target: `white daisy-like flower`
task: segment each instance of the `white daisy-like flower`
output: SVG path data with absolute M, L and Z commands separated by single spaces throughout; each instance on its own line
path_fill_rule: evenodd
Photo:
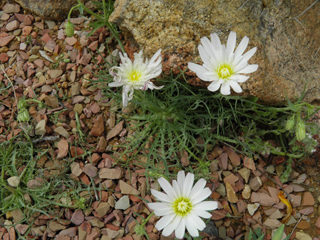
M 133 63 L 126 53 L 122 55 L 121 51 L 119 54 L 122 62 L 118 68 L 117 66 L 110 68 L 109 72 L 114 78 L 114 82 L 109 83 L 108 86 L 113 87 L 119 87 L 123 86 L 122 97 L 123 102 L 123 106 L 126 107 L 128 103 L 133 97 L 134 90 L 160 89 L 164 86 L 157 87 L 150 80 L 160 75 L 162 71 L 162 67 L 161 63 L 162 59 L 161 54 L 161 49 L 159 49 L 153 56 L 150 60 L 150 62 L 147 58 L 144 62 L 143 53 L 142 49 L 139 53 L 134 53 L 134 59 Z
M 206 37 L 201 38 L 201 43 L 198 47 L 199 53 L 204 65 L 200 65 L 193 63 L 188 63 L 188 68 L 195 72 L 200 79 L 204 81 L 208 81 L 213 82 L 208 86 L 208 90 L 213 92 L 218 90 L 219 88 L 222 95 L 230 95 L 230 86 L 235 92 L 239 93 L 243 91 L 239 84 L 248 80 L 250 77 L 240 74 L 248 74 L 256 71 L 259 66 L 255 64 L 249 65 L 248 60 L 253 56 L 257 49 L 256 47 L 243 54 L 247 47 L 248 46 L 249 38 L 245 36 L 235 51 L 236 41 L 236 32 L 230 32 L 226 46 L 221 43 L 219 38 L 216 33 L 211 34 L 211 41 Z
M 180 239 L 183 238 L 186 228 L 192 237 L 200 236 L 198 230 L 202 231 L 206 226 L 204 222 L 200 217 L 205 218 L 210 218 L 211 214 L 206 211 L 217 209 L 218 203 L 214 201 L 202 201 L 210 196 L 211 192 L 210 188 L 205 188 L 206 182 L 204 179 L 200 179 L 193 187 L 194 179 L 194 174 L 188 173 L 186 177 L 184 171 L 179 171 L 177 178 L 177 180 L 173 180 L 172 185 L 163 177 L 159 178 L 158 181 L 165 193 L 160 192 L 151 188 L 151 192 L 160 202 L 152 203 L 148 203 L 149 208 L 153 210 L 155 215 L 163 217 L 154 225 L 158 231 L 163 230 L 161 235 L 168 236 L 175 230 L 175 236 Z

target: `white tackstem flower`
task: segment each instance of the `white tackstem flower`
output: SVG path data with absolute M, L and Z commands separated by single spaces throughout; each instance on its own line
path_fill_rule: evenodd
M 205 218 L 210 218 L 211 214 L 206 211 L 217 209 L 218 203 L 214 201 L 203 201 L 210 196 L 211 192 L 210 188 L 205 188 L 206 182 L 204 179 L 200 179 L 193 187 L 194 179 L 194 174 L 188 173 L 186 177 L 184 171 L 179 171 L 177 178 L 177 180 L 173 180 L 172 185 L 163 177 L 159 178 L 158 181 L 165 193 L 152 189 L 151 192 L 160 202 L 150 203 L 148 205 L 150 209 L 154 210 L 154 215 L 163 217 L 156 223 L 155 227 L 159 230 L 163 230 L 161 235 L 168 236 L 175 230 L 175 236 L 180 239 L 183 238 L 186 228 L 192 237 L 200 236 L 198 230 L 202 231 L 206 226 L 204 222 L 200 217 Z
M 122 97 L 123 102 L 123 106 L 126 107 L 129 101 L 133 98 L 133 94 L 134 90 L 160 89 L 164 86 L 157 87 L 150 80 L 160 75 L 162 71 L 162 67 L 161 62 L 162 61 L 161 54 L 161 49 L 159 49 L 153 56 L 150 60 L 150 62 L 147 58 L 144 62 L 143 53 L 142 49 L 139 53 L 134 53 L 134 59 L 133 63 L 126 53 L 125 54 L 119 53 L 122 62 L 119 67 L 116 66 L 111 68 L 109 71 L 112 76 L 114 76 L 114 82 L 109 83 L 108 86 L 113 87 L 119 87 L 123 86 Z
M 247 74 L 257 71 L 258 65 L 254 64 L 252 65 L 248 64 L 248 60 L 253 56 L 257 49 L 256 47 L 243 54 L 247 47 L 249 42 L 249 38 L 245 36 L 235 51 L 236 41 L 236 32 L 230 32 L 226 46 L 221 43 L 219 38 L 216 33 L 211 34 L 211 41 L 206 37 L 201 38 L 201 43 L 198 47 L 199 53 L 204 65 L 200 65 L 188 62 L 188 68 L 195 72 L 201 80 L 212 82 L 208 87 L 208 90 L 213 92 L 218 90 L 220 88 L 221 95 L 230 95 L 230 86 L 235 92 L 239 93 L 242 92 L 242 87 L 238 84 L 247 81 L 250 77 L 240 74 Z

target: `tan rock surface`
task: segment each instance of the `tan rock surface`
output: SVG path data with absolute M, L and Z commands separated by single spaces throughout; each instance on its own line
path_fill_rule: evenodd
M 116 8 L 109 20 L 119 26 L 128 42 L 135 43 L 137 48 L 143 49 L 149 57 L 160 48 L 163 50 L 164 72 L 169 73 L 172 67 L 175 73 L 180 72 L 178 68 L 185 69 L 188 61 L 201 62 L 197 48 L 201 37 L 210 35 L 210 33 L 217 32 L 224 44 L 230 31 L 236 31 L 238 38 L 237 44 L 244 36 L 248 36 L 250 40 L 248 49 L 255 46 L 259 49 L 250 62 L 259 64 L 259 68 L 246 83 L 242 84 L 244 95 L 255 95 L 265 102 L 274 104 L 285 101 L 287 95 L 292 101 L 296 97 L 300 96 L 307 81 L 309 81 L 306 90 L 305 100 L 314 103 L 320 102 L 320 91 L 318 84 L 320 73 L 319 49 L 320 41 L 320 17 L 316 5 L 304 12 L 314 1 L 305 1 L 293 0 L 289 2 L 283 1 L 275 2 L 268 0 L 263 2 L 259 0 L 245 1 L 232 0 L 227 2 L 215 0 L 160 0 L 156 1 L 142 0 L 117 0 L 115 4 Z M 188 71 L 189 76 L 195 76 L 192 72 Z M 127 49 L 130 56 L 130 47 Z M 132 47 L 131 52 L 136 49 Z

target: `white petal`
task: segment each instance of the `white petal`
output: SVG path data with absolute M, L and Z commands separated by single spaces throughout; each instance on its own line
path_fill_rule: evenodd
M 238 82 L 232 80 L 228 80 L 228 82 L 227 82 L 232 88 L 236 93 L 240 93 L 242 92 L 242 88 L 241 87 L 238 83 Z
M 228 38 L 227 43 L 227 53 L 228 55 L 234 52 L 235 47 L 236 43 L 236 33 L 232 31 L 231 31 Z
M 183 185 L 183 193 L 182 191 L 183 196 L 188 197 L 190 196 L 191 190 L 193 186 L 194 180 L 194 174 L 190 173 L 188 173 L 186 177 L 185 181 Z
M 221 43 L 219 38 L 217 34 L 215 33 L 213 33 L 209 36 L 211 36 L 211 41 L 215 50 L 220 51 L 221 51 Z
M 210 196 L 212 192 L 209 188 L 203 188 L 205 189 L 200 189 L 202 190 L 198 192 L 197 195 L 193 196 L 192 197 L 192 202 L 193 204 L 197 204 L 201 202 Z
M 154 62 L 160 55 L 160 62 L 161 60 L 161 49 L 159 49 L 152 57 L 150 60 L 150 63 Z
M 151 90 L 156 89 L 158 90 L 164 87 L 164 85 L 162 86 L 157 86 L 152 83 L 153 82 L 147 81 L 145 85 L 145 86 L 139 88 L 139 89 L 144 91 L 145 90 L 149 89 Z
M 204 67 L 200 65 L 193 63 L 189 62 L 188 64 L 188 68 L 194 72 L 195 72 L 198 77 L 202 80 L 207 81 L 207 75 L 205 73 L 206 71 Z
M 131 87 L 130 86 L 129 91 L 128 101 L 131 101 L 133 97 L 134 90 L 135 89 Z M 126 86 L 125 85 L 125 87 L 126 87 Z
M 116 81 L 109 83 L 108 86 L 111 87 L 119 87 L 124 85 L 124 82 L 121 82 Z
M 237 48 L 237 49 L 234 54 L 234 59 L 236 59 L 243 54 L 243 53 L 246 49 L 248 45 L 249 41 L 249 39 L 246 35 L 242 40 Z
M 185 175 L 184 171 L 179 171 L 177 175 L 177 182 L 180 188 L 180 192 L 182 193 L 183 191 L 183 187 L 185 179 Z
M 124 86 L 123 89 L 122 93 L 122 97 L 123 107 L 126 107 L 128 103 L 129 100 L 127 99 L 129 98 L 128 94 L 129 90 L 127 86 Z
M 125 52 L 124 54 L 121 52 L 119 52 L 119 56 L 121 60 L 121 62 L 124 62 L 127 57 L 127 55 Z
M 217 91 L 220 87 L 221 85 L 220 81 L 214 81 L 206 88 L 210 91 L 213 92 Z
M 176 238 L 181 239 L 184 237 L 185 230 L 186 220 L 185 218 L 182 218 L 178 226 L 175 231 L 175 234 Z
M 157 77 L 161 74 L 162 70 L 161 65 L 160 67 L 152 68 L 150 68 L 146 69 L 146 76 L 145 76 L 147 80 L 149 80 Z
M 211 40 L 214 50 L 215 48 L 214 52 L 214 56 L 217 60 L 218 61 L 223 61 L 223 59 L 225 56 L 223 54 L 223 50 L 224 46 L 222 45 L 218 36 L 216 33 L 212 33 L 214 34 L 211 34 Z
M 190 196 L 191 201 L 194 197 L 195 196 L 204 189 L 205 185 L 206 185 L 206 181 L 202 178 L 201 179 L 197 181 L 197 183 L 193 186 Z
M 242 83 L 248 80 L 249 78 L 249 76 L 241 75 L 232 75 L 230 78 L 230 79 L 235 81 L 238 82 Z
M 224 83 L 222 83 L 220 90 L 221 94 L 226 95 L 230 95 L 231 91 L 230 93 L 230 88 L 229 83 L 228 85 L 225 81 Z
M 164 86 L 165 85 L 159 86 L 157 86 L 152 83 L 153 82 L 148 82 L 148 88 L 152 90 L 155 89 L 157 89 L 158 90 L 163 88 Z
M 209 57 L 207 58 L 212 58 L 214 55 L 215 50 L 213 46 L 211 41 L 206 37 L 202 37 L 204 38 L 201 38 L 201 45 L 202 43 L 204 53 Z
M 199 233 L 197 229 L 193 223 L 192 219 L 189 216 L 186 220 L 186 227 L 189 233 L 192 237 L 198 237 L 199 235 Z
M 157 222 L 155 226 L 158 231 L 160 231 L 164 228 L 169 225 L 174 218 L 175 216 L 175 214 L 170 214 L 172 215 L 167 215 L 163 217 Z
M 173 200 L 173 198 L 172 198 L 166 194 L 163 193 L 153 189 L 151 189 L 151 191 L 152 195 L 156 197 L 156 199 L 160 200 L 158 201 L 167 202 L 172 202 Z
M 171 221 L 169 225 L 168 225 L 163 229 L 162 234 L 164 236 L 169 236 L 179 225 L 182 219 L 180 216 L 176 216 L 173 221 Z
M 173 179 L 172 184 L 174 190 L 177 194 L 179 197 L 181 194 L 181 193 L 179 185 L 175 179 L 174 181 Z
M 248 67 L 248 63 L 246 62 L 244 62 L 240 61 L 239 64 L 235 65 L 234 67 L 234 71 L 235 73 L 239 73 L 239 71 L 246 67 L 247 65 Z
M 255 47 L 253 48 L 244 54 L 241 61 L 246 61 L 247 62 L 255 53 L 257 49 L 257 47 Z
M 199 217 L 206 218 L 211 218 L 212 214 L 202 209 L 198 208 L 197 207 L 196 205 L 193 209 L 192 213 L 198 215 Z
M 206 201 L 202 202 L 196 205 L 195 208 L 196 209 L 202 209 L 207 211 L 212 210 L 214 210 L 218 208 L 218 203 L 214 201 Z
M 202 231 L 205 227 L 206 226 L 204 222 L 198 215 L 194 214 L 189 214 L 187 218 L 187 219 L 189 222 L 189 223 L 193 224 L 193 226 Z
M 249 65 L 242 69 L 237 72 L 240 73 L 245 73 L 243 74 L 255 72 L 258 68 L 258 65 L 256 64 L 251 64 L 253 65 Z
M 203 62 L 208 64 L 210 62 L 209 58 L 210 60 L 210 56 L 208 50 L 207 50 L 201 45 L 199 45 L 198 48 L 199 54 Z
M 169 208 L 165 208 L 154 210 L 154 214 L 159 217 L 168 215 L 175 214 L 172 208 L 170 206 Z
M 170 184 L 165 178 L 162 177 L 158 179 L 158 182 L 162 188 L 167 194 L 169 197 L 173 199 L 177 197 L 177 196 L 173 188 Z
M 172 209 L 170 205 L 170 203 L 156 202 L 152 202 L 154 203 L 149 203 L 147 204 L 150 209 L 154 210 L 158 210 L 161 209 L 159 210 L 166 208 L 170 208 Z
M 220 86 L 222 82 L 218 75 L 217 76 L 216 72 L 208 72 L 206 73 L 208 81 L 212 81 L 211 82 L 215 81 L 219 82 Z

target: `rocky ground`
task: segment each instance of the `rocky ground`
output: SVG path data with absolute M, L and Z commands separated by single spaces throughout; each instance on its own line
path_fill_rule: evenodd
M 117 145 L 124 140 L 130 130 L 129 123 L 112 111 L 108 99 L 104 100 L 100 89 L 86 79 L 95 79 L 95 73 L 103 66 L 105 58 L 111 62 L 112 56 L 108 52 L 108 48 L 117 49 L 116 43 L 112 42 L 108 29 L 102 28 L 88 38 L 89 30 L 84 29 L 88 24 L 89 19 L 82 17 L 72 19 L 76 30 L 75 36 L 70 38 L 66 37 L 63 23 L 48 21 L 26 13 L 16 4 L 0 4 L 0 84 L 2 89 L 13 83 L 14 91 L 11 86 L 0 94 L 0 142 L 7 141 L 22 131 L 17 120 L 17 100 L 24 96 L 28 99 L 36 99 L 45 103 L 47 107 L 40 109 L 32 105 L 29 110 L 35 130 L 32 139 L 39 139 L 44 135 L 49 141 L 42 141 L 35 146 L 38 148 L 49 149 L 48 153 L 38 161 L 37 167 L 45 169 L 43 178 L 48 178 L 64 168 L 69 168 L 68 177 L 88 187 L 92 201 L 86 210 L 57 207 L 58 216 L 55 212 L 45 215 L 40 213 L 34 216 L 32 222 L 20 222 L 23 218 L 20 210 L 0 214 L 0 238 L 13 240 L 25 234 L 26 239 L 127 239 L 145 239 L 136 234 L 134 229 L 138 221 L 142 220 L 136 213 L 146 218 L 150 212 L 142 198 L 150 201 L 154 201 L 147 186 L 158 187 L 157 183 L 144 177 L 145 169 L 136 167 L 122 168 L 116 165 L 116 157 Z M 319 148 L 311 157 L 295 161 L 289 183 L 283 185 L 279 179 L 285 158 L 269 156 L 266 158 L 254 159 L 238 154 L 228 146 L 216 146 L 209 155 L 211 176 L 208 185 L 213 191 L 211 198 L 219 202 L 219 209 L 213 211 L 210 226 L 201 234 L 206 238 L 219 239 L 243 239 L 250 226 L 254 229 L 259 227 L 268 232 L 265 239 L 271 239 L 272 230 L 280 226 L 281 220 L 286 214 L 286 205 L 280 201 L 279 194 L 281 188 L 290 195 L 293 211 L 285 229 L 286 234 L 294 233 L 290 239 L 317 240 L 320 235 Z M 153 216 L 145 226 L 149 239 L 172 239 L 163 237 L 154 227 L 157 218 Z M 82 133 L 85 133 L 85 144 L 80 146 L 75 144 L 79 139 L 76 114 L 78 115 Z M 91 184 L 114 190 L 90 191 Z M 27 186 L 31 188 L 38 182 L 32 182 Z

